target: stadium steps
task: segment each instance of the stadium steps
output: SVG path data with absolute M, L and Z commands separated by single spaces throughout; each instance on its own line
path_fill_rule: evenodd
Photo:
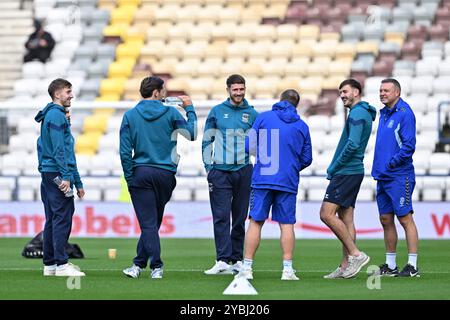
M 29 9 L 22 9 L 19 1 L 2 1 L 0 4 L 0 19 L 2 23 L 0 27 L 0 46 L 2 50 L 0 57 L 0 101 L 6 100 L 14 95 L 14 81 L 11 80 L 17 79 L 17 74 L 21 69 L 23 56 L 25 51 L 24 44 L 29 34 L 33 31 L 32 24 L 32 11 Z

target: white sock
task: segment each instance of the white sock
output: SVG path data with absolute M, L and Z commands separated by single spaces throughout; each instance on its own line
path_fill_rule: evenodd
M 283 260 L 283 269 L 286 270 L 292 270 L 292 260 Z
M 243 261 L 243 268 L 246 269 L 252 269 L 253 260 L 251 259 L 246 259 L 246 257 Z
M 395 252 L 391 253 L 390 252 L 386 252 L 386 263 L 391 270 L 395 269 L 397 265 L 396 264 L 396 254 Z
M 417 268 L 417 260 L 418 254 L 408 254 L 408 264 L 412 265 L 416 270 Z

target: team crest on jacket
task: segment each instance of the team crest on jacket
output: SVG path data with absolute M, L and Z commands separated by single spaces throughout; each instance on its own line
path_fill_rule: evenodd
M 243 114 L 242 115 L 242 122 L 247 123 L 249 122 L 249 114 L 245 113 Z
M 388 128 L 393 128 L 394 122 L 394 120 L 390 120 L 390 122 L 388 124 Z

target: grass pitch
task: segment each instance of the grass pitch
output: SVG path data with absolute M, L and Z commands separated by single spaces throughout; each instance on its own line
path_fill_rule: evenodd
M 207 276 L 203 274 L 203 270 L 210 268 L 214 262 L 215 252 L 213 239 L 162 239 L 162 257 L 165 264 L 164 279 L 150 279 L 148 267 L 139 279 L 126 278 L 122 273 L 122 269 L 131 265 L 136 248 L 137 239 L 71 239 L 70 242 L 78 243 L 87 257 L 81 260 L 71 260 L 86 273 L 86 277 L 80 279 L 79 289 L 68 289 L 66 278 L 42 276 L 42 259 L 26 259 L 19 255 L 28 238 L 0 238 L 0 299 L 132 299 L 171 300 L 220 300 L 225 299 L 260 300 L 305 300 L 327 299 L 399 300 L 424 299 L 450 300 L 450 240 L 422 240 L 420 244 L 419 261 L 421 278 L 381 278 L 380 289 L 369 289 L 366 268 L 354 279 L 346 280 L 323 280 L 323 275 L 334 270 L 340 259 L 341 249 L 338 240 L 297 240 L 294 262 L 300 281 L 281 281 L 281 251 L 278 240 L 263 240 L 255 258 L 254 267 L 254 278 L 251 282 L 258 292 L 258 296 L 225 296 L 221 294 L 233 279 L 232 275 Z M 377 265 L 384 262 L 384 244 L 382 240 L 359 240 L 357 245 L 371 257 L 370 265 Z M 407 263 L 407 255 L 404 240 L 399 242 L 397 261 L 400 269 Z M 108 258 L 108 248 L 117 248 L 117 257 L 114 261 Z

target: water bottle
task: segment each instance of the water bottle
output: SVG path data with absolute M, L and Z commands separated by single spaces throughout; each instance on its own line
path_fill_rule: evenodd
M 53 180 L 55 184 L 59 187 L 63 181 L 60 176 L 58 176 L 53 179 Z M 73 191 L 69 186 L 69 189 L 65 193 L 65 197 L 73 197 L 74 195 Z
M 176 97 L 167 97 L 162 101 L 164 105 L 177 107 L 181 107 L 183 104 L 183 102 L 180 98 Z

